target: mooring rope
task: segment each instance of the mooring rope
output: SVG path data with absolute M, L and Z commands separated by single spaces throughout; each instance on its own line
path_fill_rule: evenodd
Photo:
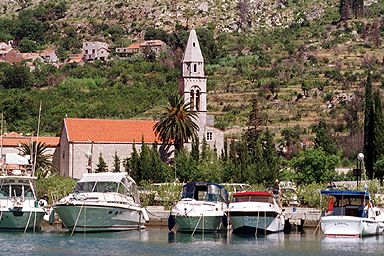
M 199 224 L 201 219 L 203 216 L 203 214 L 202 214 L 199 219 L 196 225 L 192 234 L 191 233 L 191 237 L 193 237 L 196 230 Z
M 84 201 L 82 205 L 80 208 L 76 221 L 71 233 L 71 236 L 73 236 L 73 234 L 76 228 L 80 215 L 84 205 L 85 205 Z
M 32 213 L 32 211 L 31 211 L 28 219 L 27 224 L 25 228 L 24 232 L 25 234 L 27 230 L 29 225 Z

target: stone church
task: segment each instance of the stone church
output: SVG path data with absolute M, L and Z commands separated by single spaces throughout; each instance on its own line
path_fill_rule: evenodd
M 142 141 L 147 144 L 158 143 L 160 152 L 164 152 L 169 153 L 173 151 L 173 145 L 165 145 L 156 137 L 153 127 L 157 121 L 155 120 L 136 120 L 132 119 L 122 120 L 79 118 L 65 118 L 63 124 L 60 140 L 59 148 L 55 151 L 55 156 L 58 160 L 58 167 L 61 175 L 76 178 L 81 178 L 84 172 L 92 172 L 97 168 L 98 158 L 101 154 L 110 170 L 113 166 L 115 153 L 122 159 L 130 156 L 133 150 L 133 146 L 140 151 Z M 195 30 L 191 30 L 182 63 L 182 75 L 180 79 L 179 91 L 184 97 L 185 102 L 190 102 L 190 111 L 196 112 L 198 117 L 196 121 L 199 127 L 198 137 L 201 143 L 205 137 L 206 142 L 212 149 L 216 149 L 217 153 L 220 155 L 224 147 L 224 132 L 213 127 L 213 116 L 207 115 L 207 78 L 204 73 L 204 61 Z M 191 147 L 190 142 L 186 146 Z
M 199 127 L 198 137 L 201 143 L 205 137 L 206 142 L 212 149 L 216 149 L 218 154 L 220 154 L 224 148 L 224 132 L 218 129 L 214 128 L 214 117 L 210 115 L 207 115 L 207 78 L 204 72 L 204 60 L 197 36 L 196 32 L 193 28 L 190 33 L 184 54 L 182 65 L 182 76 L 179 85 L 179 92 L 184 98 L 185 103 L 190 103 L 190 111 L 196 112 L 198 118 L 196 121 Z

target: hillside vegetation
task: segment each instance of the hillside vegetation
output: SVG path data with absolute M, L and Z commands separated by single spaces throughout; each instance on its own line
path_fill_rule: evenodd
M 6 121 L 6 129 L 32 133 L 36 128 L 39 102 L 43 101 L 43 112 L 42 131 L 48 134 L 59 134 L 63 117 L 134 118 L 156 118 L 165 102 L 166 95 L 177 89 L 180 61 L 189 30 L 192 25 L 196 27 L 206 64 L 205 68 L 208 79 L 208 111 L 216 117 L 215 126 L 224 130 L 229 138 L 238 138 L 243 128 L 247 126 L 253 98 L 257 98 L 261 113 L 263 126 L 283 140 L 303 140 L 312 136 L 314 125 L 323 119 L 329 122 L 333 135 L 349 145 L 349 157 L 361 148 L 363 97 L 367 69 L 373 72 L 373 85 L 382 90 L 384 83 L 384 54 L 382 37 L 384 33 L 384 0 L 365 1 L 364 17 L 352 17 L 340 22 L 339 0 L 319 1 L 287 0 L 263 1 L 249 0 L 231 1 L 209 0 L 200 2 L 159 0 L 153 1 L 47 1 L 11 0 L 0 3 L 0 40 L 15 39 L 21 49 L 26 44 L 32 50 L 54 45 L 63 60 L 68 53 L 79 52 L 82 40 L 102 40 L 110 43 L 111 47 L 123 45 L 142 39 L 161 39 L 170 46 L 170 51 L 156 60 L 147 56 L 138 56 L 125 60 L 115 59 L 107 63 L 97 62 L 79 66 L 72 65 L 57 69 L 42 64 L 30 74 L 22 65 L 11 66 L 0 62 L 1 105 Z

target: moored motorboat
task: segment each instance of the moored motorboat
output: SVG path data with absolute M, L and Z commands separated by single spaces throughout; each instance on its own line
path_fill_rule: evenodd
M 328 196 L 328 206 L 320 220 L 321 228 L 325 236 L 332 237 L 356 237 L 378 235 L 382 233 L 384 229 L 384 215 L 382 211 L 374 205 L 370 198 L 369 192 L 342 190 L 322 190 L 320 194 Z
M 21 231 L 37 231 L 41 229 L 41 225 L 45 212 L 43 208 L 39 205 L 34 188 L 34 182 L 36 178 L 29 175 L 22 175 L 20 171 L 20 175 L 14 175 L 13 173 L 9 173 L 10 175 L 4 173 L 0 178 L 0 230 Z
M 168 225 L 171 230 L 176 225 L 178 231 L 185 232 L 216 232 L 222 230 L 226 226 L 225 215 L 225 210 L 227 209 L 228 199 L 228 194 L 223 186 L 209 182 L 191 182 L 184 185 L 183 187 L 181 200 L 175 203 L 175 204 L 171 211 Z
M 73 232 L 88 231 L 86 232 L 105 231 L 123 231 L 144 228 L 143 224 L 149 221 L 148 215 L 145 209 L 140 204 L 135 181 L 126 173 L 117 173 L 107 172 L 105 173 L 86 173 L 78 182 L 72 193 L 54 204 L 53 208 L 67 229 Z
M 234 233 L 243 233 L 262 234 L 279 232 L 284 230 L 285 219 L 283 209 L 278 204 L 271 193 L 267 192 L 239 192 L 233 194 L 233 199 L 228 208 L 227 213 L 232 229 Z

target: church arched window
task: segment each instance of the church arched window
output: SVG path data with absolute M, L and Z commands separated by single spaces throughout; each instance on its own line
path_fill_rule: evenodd
M 196 90 L 196 102 L 195 100 L 196 104 L 195 103 L 196 106 L 196 110 L 199 111 L 200 109 L 200 91 L 198 90 Z
M 190 110 L 194 110 L 195 102 L 194 103 L 195 99 L 195 94 L 193 89 L 191 89 L 190 94 L 190 107 L 189 105 Z
M 195 64 L 194 63 L 193 68 L 194 71 L 192 71 L 196 73 L 197 71 L 197 64 Z

